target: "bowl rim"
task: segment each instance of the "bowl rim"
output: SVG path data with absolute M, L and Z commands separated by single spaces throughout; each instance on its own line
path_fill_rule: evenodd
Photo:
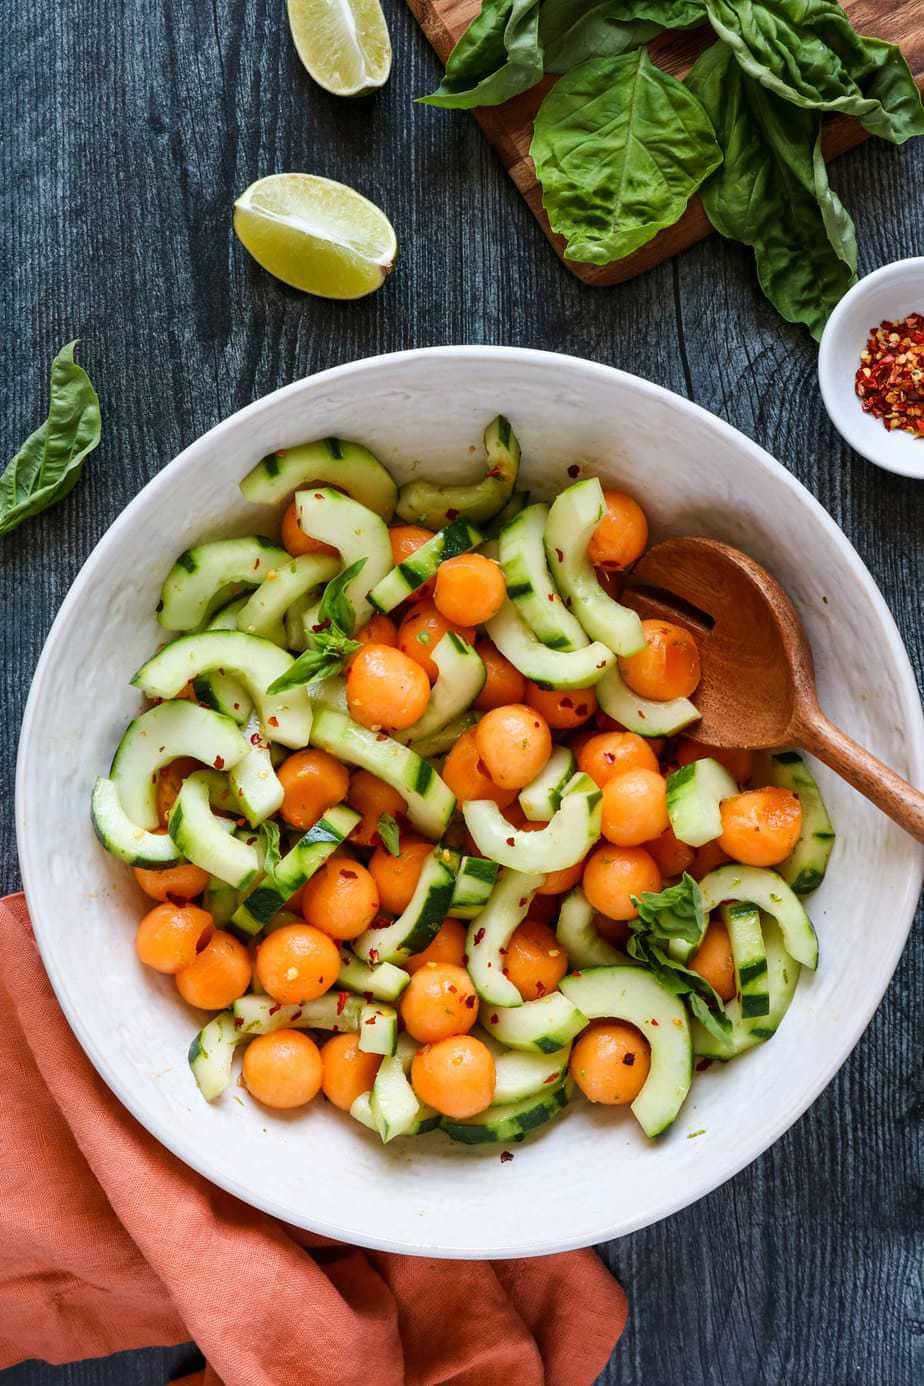
M 918 462 L 903 459 L 905 450 L 889 446 L 890 433 L 883 428 L 875 444 L 860 434 L 851 413 L 843 405 L 844 389 L 839 386 L 833 358 L 835 346 L 840 340 L 845 319 L 862 300 L 884 283 L 913 276 L 924 281 L 924 256 L 912 256 L 883 265 L 858 280 L 837 303 L 826 323 L 819 343 L 817 369 L 820 392 L 830 420 L 845 442 L 864 459 L 889 472 L 916 480 L 924 480 L 924 440 L 913 440 L 920 451 Z
M 171 486 L 176 473 L 196 464 L 204 448 L 236 429 L 240 420 L 276 409 L 281 401 L 340 379 L 378 370 L 385 365 L 415 362 L 435 356 L 450 360 L 558 364 L 567 371 L 579 370 L 610 384 L 616 379 L 652 398 L 666 399 L 682 413 L 696 416 L 744 449 L 807 507 L 840 549 L 875 610 L 888 645 L 900 690 L 912 777 L 924 781 L 924 719 L 912 666 L 891 612 L 858 552 L 813 494 L 760 445 L 704 407 L 660 385 L 612 366 L 569 355 L 529 348 L 475 345 L 416 348 L 369 357 L 332 367 L 290 383 L 236 411 L 197 438 L 155 474 L 100 537 L 77 574 L 47 635 L 27 698 L 19 741 L 16 780 L 16 825 L 20 863 L 26 897 L 41 874 L 41 852 L 24 820 L 25 781 L 32 754 L 32 724 L 57 646 L 91 577 L 124 526 L 160 492 Z M 762 1135 L 759 1149 L 750 1148 L 717 1176 L 710 1173 L 685 1184 L 654 1219 L 644 1216 L 601 1227 L 591 1240 L 585 1235 L 538 1240 L 527 1247 L 486 1250 L 478 1245 L 446 1251 L 392 1238 L 348 1236 L 352 1243 L 387 1252 L 452 1259 L 499 1259 L 556 1253 L 613 1240 L 672 1215 L 717 1189 L 770 1148 L 816 1099 L 847 1060 L 876 1011 L 897 966 L 911 928 L 924 875 L 924 849 L 916 852 L 912 841 L 906 895 L 906 925 L 886 961 L 883 984 L 844 1023 L 844 1042 L 820 1069 L 804 1096 L 779 1112 Z M 108 1051 L 94 1042 L 77 999 L 69 994 L 67 980 L 57 970 L 49 943 L 52 931 L 33 919 L 34 934 L 49 980 L 72 1030 L 91 1063 L 118 1100 L 161 1145 L 199 1175 L 247 1204 L 288 1224 L 343 1242 L 344 1229 L 323 1218 L 301 1221 L 271 1195 L 258 1195 L 233 1177 L 217 1176 L 209 1167 L 208 1152 L 147 1113 L 142 1095 L 124 1085 L 111 1064 Z

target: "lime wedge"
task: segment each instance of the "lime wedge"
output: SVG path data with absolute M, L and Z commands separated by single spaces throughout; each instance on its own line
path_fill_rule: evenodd
M 242 244 L 262 267 L 283 282 L 311 294 L 334 299 L 356 299 L 379 288 L 392 268 L 398 248 L 393 228 L 379 208 L 350 187 L 322 177 L 300 173 L 273 174 L 252 184 L 234 204 L 234 229 Z
M 392 58 L 390 38 L 379 0 L 288 0 L 289 23 L 298 54 L 304 66 L 317 83 L 334 95 L 353 96 L 382 86 L 389 76 Z

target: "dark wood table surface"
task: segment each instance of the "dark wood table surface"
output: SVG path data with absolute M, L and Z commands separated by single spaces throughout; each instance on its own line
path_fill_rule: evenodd
M 501 343 L 561 350 L 621 366 L 696 400 L 766 446 L 816 494 L 855 544 L 885 594 L 923 681 L 924 486 L 875 469 L 848 450 L 827 420 L 816 385 L 816 348 L 804 332 L 782 323 L 759 294 L 747 252 L 714 239 L 614 291 L 584 288 L 560 266 L 471 119 L 412 105 L 437 79 L 437 63 L 400 0 L 385 0 L 395 47 L 395 73 L 383 93 L 361 102 L 338 101 L 312 85 L 289 40 L 282 1 L 60 0 L 51 5 L 5 5 L 0 74 L 0 270 L 4 288 L 2 460 L 44 416 L 47 366 L 57 346 L 75 336 L 102 399 L 106 438 L 66 503 L 0 542 L 0 699 L 7 750 L 0 760 L 0 886 L 18 887 L 12 813 L 15 738 L 31 675 L 51 620 L 82 562 L 121 509 L 159 468 L 215 422 L 276 387 L 327 366 L 394 349 L 446 343 Z M 835 1081 L 779 1144 L 725 1186 L 672 1219 L 599 1249 L 630 1294 L 631 1320 L 602 1380 L 609 1386 L 784 1386 L 909 1386 L 924 1379 L 924 1159 L 921 1001 L 924 949 L 918 928 L 876 1018 Z M 350 182 L 382 206 L 395 224 L 401 249 L 397 270 L 381 293 L 354 304 L 327 303 L 285 290 L 254 266 L 230 233 L 232 199 L 256 178 L 278 170 L 308 170 Z M 858 218 L 863 271 L 924 249 L 924 144 L 902 149 L 871 143 L 836 164 L 833 181 Z M 181 1348 L 55 1368 L 31 1363 L 0 1373 L 1 1386 L 158 1386 L 195 1357 Z

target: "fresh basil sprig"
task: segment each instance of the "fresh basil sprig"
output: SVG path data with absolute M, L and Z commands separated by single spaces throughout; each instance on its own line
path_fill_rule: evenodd
M 686 79 L 713 122 L 725 160 L 701 191 L 708 217 L 719 234 L 753 247 L 760 286 L 785 320 L 803 323 L 817 339 L 837 302 L 856 279 L 857 249 L 853 220 L 830 185 L 821 148 L 821 118 L 818 113 L 792 106 L 747 74 L 735 61 L 731 49 L 720 41 L 702 55 Z
M 274 694 L 320 682 L 340 672 L 348 656 L 360 647 L 360 643 L 352 638 L 356 618 L 354 609 L 345 591 L 348 585 L 362 569 L 366 561 L 364 556 L 346 568 L 327 584 L 317 611 L 317 620 L 308 636 L 310 646 L 295 661 L 290 668 L 270 685 L 267 691 Z
M 45 422 L 30 435 L 0 475 L 0 535 L 7 534 L 23 522 L 55 504 L 67 495 L 79 479 L 85 457 L 99 444 L 101 433 L 99 399 L 85 371 L 74 360 L 75 340 L 64 346 L 53 360 L 51 370 L 49 411 Z
M 684 997 L 693 1014 L 714 1037 L 720 1039 L 729 1034 L 732 1026 L 720 997 L 705 979 L 671 956 L 669 949 L 672 941 L 678 939 L 691 944 L 699 943 L 706 923 L 701 890 L 693 878 L 684 872 L 681 882 L 658 893 L 647 892 L 632 899 L 639 912 L 637 918 L 629 922 L 631 934 L 627 947 L 629 955 L 647 967 L 662 985 L 673 994 Z
M 419 100 L 423 103 L 445 108 L 467 109 L 500 104 L 535 85 L 543 76 L 543 58 L 539 35 L 540 0 L 484 0 L 480 13 L 461 37 L 447 60 L 444 79 L 437 91 Z

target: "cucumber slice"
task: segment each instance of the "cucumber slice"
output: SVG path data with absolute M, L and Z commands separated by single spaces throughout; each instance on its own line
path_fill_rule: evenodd
M 402 1134 L 407 1136 L 420 1135 L 439 1128 L 441 1119 L 440 1114 L 433 1109 L 421 1104 L 414 1120 Z M 378 1135 L 378 1128 L 372 1111 L 371 1091 L 358 1095 L 350 1109 L 350 1113 L 357 1121 Z
M 281 860 L 272 874 L 267 876 L 231 916 L 237 928 L 252 936 L 259 933 L 298 890 L 305 884 L 344 841 L 359 821 L 360 815 L 345 805 L 339 805 L 328 810 L 299 840 Z
M 96 780 L 91 797 L 91 816 L 96 836 L 107 851 L 130 866 L 152 869 L 164 868 L 176 864 L 182 857 L 169 834 L 156 834 L 140 827 L 128 817 L 122 805 L 117 785 L 110 779 L 101 777 Z
M 571 1046 L 567 1045 L 550 1054 L 504 1051 L 495 1055 L 495 1082 L 494 1105 L 504 1105 L 521 1101 L 543 1091 L 554 1083 L 558 1083 L 567 1075 Z
M 517 479 L 520 461 L 520 448 L 509 422 L 501 415 L 488 425 L 483 438 L 487 461 L 485 478 L 477 482 L 448 486 L 423 480 L 410 482 L 400 488 L 396 512 L 404 521 L 438 530 L 457 517 L 478 524 L 496 515 L 510 499 Z
M 527 819 L 532 822 L 548 822 L 559 808 L 566 787 L 572 780 L 577 770 L 576 758 L 570 748 L 558 745 L 553 751 L 548 762 L 540 774 L 520 792 L 518 797 L 520 806 Z
M 306 690 L 314 708 L 322 707 L 348 716 L 349 708 L 346 692 L 346 686 L 345 679 L 339 675 L 333 675 L 306 688 Z
M 462 805 L 462 810 L 466 825 L 480 852 L 501 865 L 531 872 L 550 872 L 567 868 L 582 860 L 600 836 L 602 811 L 601 807 L 602 793 L 589 777 L 582 774 L 573 777 L 558 809 L 544 829 L 534 832 L 514 829 L 493 801 L 471 800 Z
M 365 1002 L 362 998 L 343 991 L 331 990 L 320 997 L 300 1005 L 282 1005 L 268 996 L 248 994 L 234 1001 L 232 1010 L 238 1034 L 242 1038 L 273 1032 L 281 1028 L 318 1029 L 337 1033 L 358 1031 Z
M 193 681 L 196 697 L 200 703 L 233 718 L 240 725 L 246 723 L 252 710 L 252 701 L 244 685 L 232 676 L 213 670 L 201 675 Z M 222 606 L 207 623 L 206 630 L 238 630 L 237 616 L 248 600 L 246 594 Z M 279 629 L 273 629 L 269 636 L 275 644 L 282 645 L 286 644 Z
M 246 755 L 233 766 L 228 775 L 228 782 L 240 811 L 252 827 L 256 827 L 278 811 L 284 799 L 284 788 L 274 770 L 269 751 L 269 745 L 259 719 L 252 715 L 242 732 L 249 745 Z
M 497 863 L 481 857 L 464 856 L 455 879 L 451 901 L 447 913 L 455 918 L 468 919 L 474 918 L 486 905 L 496 882 L 499 868 Z
M 798 896 L 805 895 L 816 889 L 824 878 L 835 839 L 835 833 L 818 786 L 803 758 L 797 752 L 784 752 L 769 756 L 768 783 L 795 791 L 799 798 L 803 814 L 803 823 L 800 837 L 792 853 L 778 868 L 780 874 Z
M 388 530 L 380 515 L 347 496 L 328 488 L 312 489 L 297 492 L 296 502 L 299 525 L 305 533 L 338 549 L 345 569 L 361 559 L 365 560 L 361 569 L 345 588 L 344 593 L 354 612 L 354 630 L 360 629 L 369 619 L 373 611 L 367 595 L 392 567 L 393 559 Z
M 341 949 L 341 966 L 337 981 L 339 985 L 369 998 L 392 1003 L 397 1000 L 410 981 L 410 975 L 402 968 L 389 963 L 382 963 L 376 966 L 370 966 L 345 949 Z
M 543 540 L 549 513 L 548 507 L 542 504 L 534 504 L 525 509 L 502 530 L 499 537 L 499 555 L 509 598 L 514 602 L 522 618 L 543 644 L 555 650 L 573 651 L 586 646 L 589 642 L 582 626 L 567 608 L 552 580 L 547 564 Z
M 297 688 L 275 695 L 266 694 L 267 687 L 289 670 L 294 662 L 292 656 L 269 641 L 237 631 L 218 630 L 180 637 L 164 647 L 137 671 L 131 682 L 150 698 L 173 699 L 188 682 L 211 670 L 234 674 L 246 687 L 269 739 L 295 750 L 307 746 L 311 728 L 311 703 L 303 688 Z
M 373 1002 L 364 1004 L 359 1027 L 359 1049 L 364 1052 L 378 1054 L 386 1056 L 394 1054 L 398 1032 L 398 1013 L 393 1007 L 380 1003 Z
M 210 607 L 217 595 L 230 584 L 244 583 L 251 586 L 259 584 L 270 570 L 281 566 L 290 560 L 286 551 L 261 535 L 242 538 L 219 540 L 196 547 L 182 554 L 168 575 L 163 585 L 158 612 L 158 621 L 165 629 L 176 631 L 190 631 L 198 629 L 208 618 Z
M 208 772 L 196 772 L 184 780 L 170 815 L 168 825 L 169 834 L 187 859 L 237 890 L 243 890 L 257 878 L 261 866 L 256 850 L 230 833 L 225 820 L 218 819 L 211 809 Z
M 441 563 L 475 548 L 483 542 L 483 533 L 463 520 L 454 520 L 428 540 L 406 559 L 390 569 L 369 594 L 369 602 L 375 610 L 384 613 L 390 612 L 435 574 Z
M 362 767 L 391 785 L 405 799 L 409 820 L 421 832 L 435 841 L 440 837 L 450 821 L 455 808 L 455 797 L 441 778 L 419 755 L 392 738 L 360 726 L 348 717 L 327 708 L 321 708 L 316 714 L 312 731 L 312 744 L 326 750 L 347 763 Z
M 555 991 L 539 999 L 527 1002 L 518 1007 L 497 1007 L 489 1003 L 481 1006 L 479 1013 L 479 1022 L 495 1040 L 508 1048 L 521 1051 L 551 1054 L 569 1044 L 588 1023 L 588 1018 L 562 991 Z
M 594 925 L 594 912 L 580 887 L 575 887 L 566 897 L 562 903 L 556 928 L 556 937 L 567 955 L 570 964 L 574 969 L 631 965 L 631 960 L 601 937 Z
M 650 1046 L 650 1072 L 631 1108 L 646 1135 L 653 1137 L 664 1131 L 675 1119 L 689 1091 L 692 1080 L 692 1044 L 686 1008 L 680 999 L 663 988 L 649 972 L 640 967 L 602 967 L 570 975 L 561 981 L 562 992 L 591 1019 L 607 1017 L 624 1020 L 638 1028 Z
M 512 602 L 508 599 L 497 614 L 485 623 L 487 633 L 500 651 L 525 677 L 547 688 L 564 689 L 583 689 L 598 683 L 609 668 L 615 665 L 615 654 L 601 643 L 595 642 L 575 651 L 551 650 L 539 640 L 521 618 Z
M 560 591 L 569 602 L 571 611 L 591 638 L 600 641 L 620 656 L 631 655 L 646 647 L 640 619 L 636 612 L 614 600 L 602 588 L 587 557 L 587 549 L 595 529 L 605 512 L 605 500 L 600 480 L 594 477 L 575 483 L 560 494 L 551 506 L 545 533 L 545 545 L 552 573 Z
M 211 1102 L 221 1095 L 230 1084 L 233 1057 L 240 1038 L 240 1033 L 234 1022 L 234 1015 L 229 1011 L 225 1011 L 212 1018 L 193 1039 L 188 1050 L 188 1062 L 198 1088 L 205 1100 Z
M 211 916 L 216 927 L 223 928 L 227 926 L 240 903 L 241 895 L 225 882 L 211 875 L 203 893 L 202 906 Z
M 414 750 L 422 758 L 432 758 L 446 754 L 464 732 L 477 725 L 481 714 L 475 711 L 468 711 L 454 719 L 441 729 L 415 741 Z
M 255 503 L 273 504 L 287 499 L 302 486 L 318 483 L 337 487 L 388 522 L 394 513 L 397 488 L 389 472 L 368 449 L 357 443 L 334 436 L 312 442 L 281 449 L 264 457 L 241 481 L 240 490 L 246 499 Z
M 523 997 L 512 981 L 504 975 L 504 955 L 512 934 L 526 916 L 536 890 L 543 884 L 545 877 L 541 872 L 531 874 L 509 869 L 503 870 L 484 910 L 470 922 L 466 942 L 467 968 L 479 996 L 483 1001 L 506 1007 L 516 1007 L 523 1004 Z
M 305 554 L 269 571 L 258 588 L 242 605 L 237 615 L 237 628 L 249 634 L 272 639 L 289 609 L 296 601 L 308 597 L 340 571 L 340 561 L 332 556 L 320 554 Z
M 177 758 L 191 757 L 223 769 L 233 766 L 247 753 L 248 744 L 233 721 L 217 713 L 185 700 L 167 701 L 144 712 L 131 723 L 121 738 L 112 761 L 110 777 L 117 789 L 120 802 L 127 818 L 139 827 L 153 830 L 159 823 L 156 799 L 157 772 Z
M 370 1109 L 378 1132 L 384 1144 L 398 1136 L 410 1134 L 419 1116 L 421 1106 L 405 1073 L 405 1066 L 398 1054 L 383 1058 L 373 1086 L 370 1098 Z
M 492 541 L 497 540 L 504 527 L 512 521 L 530 502 L 530 493 L 526 491 L 514 491 L 507 503 L 484 525 L 484 530 L 487 540 Z M 482 546 L 482 552 L 486 552 L 486 546 Z M 497 553 L 489 556 L 497 558 Z
M 303 653 L 308 647 L 308 637 L 306 627 L 306 617 L 308 612 L 313 610 L 315 606 L 315 593 L 309 593 L 294 601 L 285 614 L 284 623 L 286 642 L 286 648 L 297 653 Z
M 694 704 L 684 697 L 661 702 L 643 698 L 631 691 L 621 677 L 618 666 L 614 665 L 604 674 L 596 688 L 598 703 L 605 713 L 617 721 L 626 729 L 644 737 L 652 738 L 673 735 L 700 718 L 700 714 Z
M 750 904 L 723 905 L 720 915 L 728 933 L 735 969 L 737 993 L 741 1015 L 746 1018 L 769 1015 L 770 1006 L 767 969 L 767 959 L 758 908 Z
M 730 864 L 710 873 L 700 882 L 704 911 L 709 912 L 723 901 L 744 902 L 756 905 L 776 920 L 782 932 L 785 946 L 791 957 L 813 971 L 818 965 L 818 943 L 814 928 L 799 898 L 777 872 L 769 869 Z
M 771 1038 L 778 1028 L 794 996 L 800 975 L 800 966 L 786 951 L 779 926 L 771 918 L 764 916 L 761 920 L 767 967 L 766 981 L 769 994 L 769 1011 L 765 1016 L 743 1018 L 741 1004 L 737 997 L 724 1004 L 726 1014 L 733 1024 L 730 1036 L 717 1039 L 694 1018 L 691 1028 L 695 1053 L 699 1056 L 727 1061 Z
M 737 785 L 726 769 L 713 758 L 704 758 L 679 768 L 667 778 L 667 807 L 672 829 L 678 840 L 693 847 L 699 847 L 719 837 L 722 832 L 720 801 L 738 794 Z
M 427 708 L 419 720 L 399 735 L 398 739 L 415 745 L 420 740 L 429 739 L 461 715 L 480 693 L 485 681 L 486 673 L 484 663 L 471 646 L 453 630 L 445 633 L 434 648 L 432 658 L 438 669 L 438 677 L 431 690 Z
M 574 1091 L 574 1084 L 566 1077 L 557 1083 L 516 1102 L 493 1105 L 484 1112 L 464 1120 L 443 1117 L 440 1128 L 452 1139 L 465 1144 L 500 1143 L 505 1144 L 521 1140 L 528 1134 L 546 1124 L 559 1114 L 568 1103 Z
M 389 962 L 397 964 L 426 948 L 441 927 L 450 903 L 454 886 L 456 855 L 438 846 L 425 861 L 416 888 L 404 912 L 392 923 L 383 927 L 371 927 L 353 941 L 353 949 L 361 960 L 371 963 Z
M 197 677 L 193 682 L 193 688 L 197 701 L 202 705 L 232 719 L 238 725 L 243 727 L 250 717 L 253 709 L 253 702 L 243 685 L 232 676 L 211 671 Z

